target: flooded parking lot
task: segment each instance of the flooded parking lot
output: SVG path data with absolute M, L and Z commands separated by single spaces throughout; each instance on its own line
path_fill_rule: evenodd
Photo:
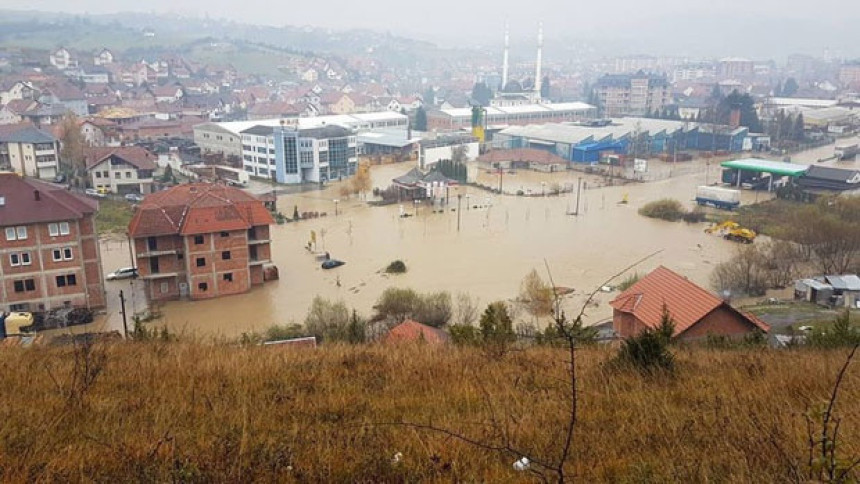
M 600 286 L 608 277 L 637 260 L 658 252 L 634 270 L 644 274 L 662 263 L 706 287 L 713 265 L 731 256 L 738 246 L 703 232 L 704 224 L 669 223 L 638 216 L 637 209 L 647 202 L 664 197 L 677 198 L 692 207 L 696 186 L 717 180 L 719 168 L 698 160 L 681 165 L 651 163 L 654 170 L 674 170 L 671 177 L 651 182 L 598 187 L 600 179 L 576 172 L 546 174 L 524 171 L 503 175 L 507 187 L 530 187 L 534 196 L 545 183 L 574 183 L 581 176 L 587 188 L 580 193 L 579 215 L 570 215 L 576 205 L 576 195 L 518 197 L 500 196 L 472 187 L 451 188 L 451 203 L 441 213 L 427 205 L 370 207 L 362 198 L 342 199 L 337 183 L 323 190 L 279 196 L 278 210 L 290 216 L 294 210 L 326 212 L 328 216 L 272 227 L 273 262 L 278 266 L 281 278 L 244 294 L 206 301 L 174 301 L 160 306 L 164 321 L 173 331 L 202 336 L 236 337 L 247 331 L 259 331 L 275 324 L 301 323 L 314 296 L 341 300 L 368 317 L 377 298 L 387 286 L 410 287 L 420 291 L 466 292 L 479 300 L 482 306 L 494 300 L 515 298 L 522 278 L 534 268 L 546 278 L 545 260 L 557 285 L 575 288 L 577 294 L 564 302 L 570 309 L 579 307 L 583 294 Z M 100 328 L 122 329 L 117 295 L 120 288 L 131 298 L 128 308 L 140 312 L 145 304 L 139 282 L 108 282 L 109 302 L 107 321 Z M 128 247 L 122 240 L 102 244 L 105 271 L 129 265 Z M 413 163 L 372 167 L 373 186 L 387 187 L 391 179 L 413 168 Z M 312 230 L 316 232 L 318 248 L 347 263 L 342 267 L 323 271 L 318 260 L 306 248 Z M 612 317 L 608 302 L 618 293 L 605 293 L 598 296 L 598 305 L 588 311 L 588 323 Z M 405 261 L 409 271 L 392 277 L 381 270 L 396 258 Z M 764 193 L 743 192 L 744 204 L 769 197 Z M 461 212 L 456 212 L 457 195 L 463 195 Z M 401 211 L 415 216 L 400 218 Z

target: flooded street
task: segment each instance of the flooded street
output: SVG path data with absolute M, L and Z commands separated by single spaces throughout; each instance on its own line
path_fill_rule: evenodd
M 704 224 L 670 223 L 638 216 L 637 209 L 652 200 L 671 196 L 692 207 L 697 185 L 715 181 L 720 169 L 701 160 L 671 166 L 652 161 L 653 170 L 673 170 L 673 177 L 651 182 L 597 187 L 600 178 L 575 172 L 546 174 L 524 171 L 504 175 L 505 191 L 526 187 L 539 194 L 543 183 L 575 184 L 580 176 L 588 188 L 581 192 L 578 216 L 571 215 L 577 194 L 526 197 L 500 196 L 472 187 L 451 188 L 452 203 L 440 214 L 427 205 L 403 204 L 403 212 L 417 215 L 401 219 L 398 204 L 373 208 L 358 198 L 342 199 L 337 183 L 324 190 L 278 197 L 278 210 L 291 217 L 293 210 L 327 212 L 326 217 L 272 226 L 273 262 L 278 266 L 281 279 L 253 289 L 249 293 L 212 300 L 170 302 L 160 307 L 164 322 L 175 332 L 199 336 L 237 337 L 244 332 L 263 330 L 272 325 L 301 324 L 315 295 L 343 302 L 369 317 L 373 304 L 386 287 L 410 287 L 421 292 L 433 291 L 466 292 L 479 300 L 480 308 L 494 300 L 515 298 L 524 275 L 534 268 L 546 279 L 545 259 L 550 266 L 555 285 L 575 288 L 576 294 L 564 302 L 569 312 L 579 308 L 584 294 L 600 286 L 608 277 L 649 254 L 660 252 L 633 270 L 644 274 L 662 263 L 706 287 L 713 266 L 733 255 L 737 245 L 703 232 Z M 138 282 L 108 282 L 109 301 L 108 320 L 102 327 L 122 329 L 117 292 L 124 288 L 130 313 L 144 309 L 143 295 Z M 121 240 L 102 245 L 105 271 L 129 265 L 128 247 Z M 414 167 L 413 163 L 372 167 L 373 187 L 388 187 L 390 180 Z M 346 266 L 323 271 L 318 260 L 305 248 L 312 230 L 316 232 L 318 249 L 346 262 Z M 586 322 L 593 323 L 612 317 L 608 303 L 617 293 L 599 293 L 597 306 L 588 310 Z M 406 262 L 408 273 L 390 276 L 381 272 L 395 258 Z M 744 204 L 764 200 L 769 194 L 743 191 Z M 480 183 L 491 184 L 494 175 L 482 173 Z M 458 227 L 457 194 L 463 195 Z

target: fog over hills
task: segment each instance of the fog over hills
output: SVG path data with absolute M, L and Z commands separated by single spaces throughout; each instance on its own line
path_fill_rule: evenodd
M 528 3 L 499 0 L 491 4 L 443 0 L 422 4 L 405 4 L 391 0 L 373 0 L 365 2 L 334 0 L 312 4 L 292 3 L 275 6 L 261 0 L 248 0 L 240 4 L 218 0 L 207 2 L 183 2 L 179 9 L 174 1 L 158 0 L 142 3 L 123 0 L 107 3 L 95 0 L 83 0 L 72 3 L 55 0 L 26 1 L 10 0 L 3 7 L 20 10 L 3 16 L 5 22 L 17 18 L 49 19 L 58 15 L 44 11 L 87 15 L 93 21 L 118 22 L 129 27 L 157 21 L 158 28 L 260 41 L 260 37 L 287 43 L 298 50 L 336 51 L 348 44 L 352 47 L 366 47 L 367 37 L 395 35 L 419 48 L 424 40 L 445 48 L 500 48 L 504 22 L 509 21 L 514 49 L 533 49 L 538 22 L 543 22 L 548 52 L 565 49 L 575 42 L 586 42 L 589 47 L 587 54 L 608 55 L 631 54 L 673 55 L 704 57 L 735 55 L 759 58 L 782 58 L 793 53 L 823 55 L 826 49 L 832 56 L 851 58 L 860 56 L 860 43 L 856 42 L 860 23 L 860 3 L 829 0 L 814 2 L 762 0 L 753 3 L 736 0 L 707 3 L 694 3 L 677 0 L 613 0 L 602 2 L 572 3 L 561 0 L 536 0 Z M 331 34 L 340 30 L 346 37 Z

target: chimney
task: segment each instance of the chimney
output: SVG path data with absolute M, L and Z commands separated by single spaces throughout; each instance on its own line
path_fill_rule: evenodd
M 40 201 L 40 194 L 39 190 L 34 190 L 34 197 L 35 201 Z

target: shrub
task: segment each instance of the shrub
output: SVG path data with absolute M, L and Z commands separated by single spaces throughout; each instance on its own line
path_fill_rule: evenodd
M 481 341 L 481 334 L 478 328 L 469 324 L 455 324 L 448 327 L 449 335 L 450 333 L 452 344 L 467 346 L 478 345 Z
M 353 309 L 352 316 L 343 301 L 332 302 L 318 296 L 312 302 L 305 320 L 305 326 L 306 332 L 314 336 L 321 342 L 332 342 L 336 341 L 354 343 L 365 342 L 368 323 L 358 316 Z
M 548 285 L 541 279 L 536 270 L 532 269 L 525 277 L 521 283 L 519 299 L 527 311 L 535 317 L 548 315 L 552 313 L 554 300 L 553 288 Z
M 656 218 L 669 221 L 676 221 L 680 219 L 685 215 L 686 211 L 678 200 L 672 199 L 662 199 L 650 202 L 640 208 L 638 212 L 641 215 L 652 218 Z
M 637 273 L 630 274 L 623 280 L 617 285 L 617 289 L 622 292 L 626 290 L 637 282 L 641 279 L 641 275 L 637 271 Z
M 516 335 L 513 328 L 513 323 L 511 318 L 508 313 L 507 307 L 505 303 L 501 301 L 497 301 L 488 305 L 485 310 L 480 319 L 480 331 L 482 342 L 486 345 L 500 350 L 504 350 L 508 346 L 516 341 Z
M 831 324 L 816 328 L 807 338 L 808 345 L 824 348 L 833 348 L 849 346 L 853 346 L 860 343 L 860 330 L 851 324 L 850 317 L 850 311 L 847 309 L 834 320 Z
M 398 274 L 405 273 L 407 270 L 406 266 L 404 262 L 400 260 L 395 260 L 386 267 L 385 272 L 391 274 Z
M 683 221 L 687 223 L 700 223 L 706 221 L 707 216 L 705 212 L 696 207 L 692 210 L 683 214 L 682 217 Z
M 420 298 L 420 304 L 417 312 L 414 316 L 418 321 L 429 326 L 438 327 L 444 326 L 452 317 L 452 305 L 450 293 L 443 291 L 434 293 L 425 295 Z
M 291 324 L 293 325 L 280 326 L 278 325 L 272 326 L 266 329 L 262 337 L 262 341 L 277 341 L 307 336 L 309 332 L 305 330 L 305 328 L 298 324 Z
M 635 369 L 643 373 L 652 373 L 662 371 L 671 373 L 674 369 L 674 356 L 669 349 L 675 326 L 674 321 L 664 303 L 660 325 L 654 329 L 649 328 L 638 335 L 624 340 L 614 363 Z
M 444 291 L 423 295 L 419 294 L 412 289 L 388 288 L 382 294 L 374 307 L 376 312 L 372 321 L 382 321 L 389 325 L 397 324 L 406 319 L 412 319 L 421 323 L 436 327 L 444 326 L 451 318 L 453 313 L 450 293 Z

